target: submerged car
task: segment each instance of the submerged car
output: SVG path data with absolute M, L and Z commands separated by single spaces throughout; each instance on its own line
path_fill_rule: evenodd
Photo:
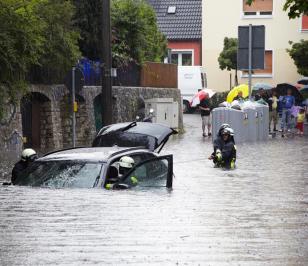
M 161 186 L 172 187 L 173 169 L 173 155 L 160 156 L 155 152 L 157 149 L 161 150 L 170 136 L 177 133 L 176 131 L 163 125 L 147 123 L 134 123 L 124 123 L 111 125 L 103 128 L 98 134 L 92 145 L 97 147 L 81 148 L 76 148 L 53 152 L 45 155 L 31 164 L 21 175 L 16 184 L 38 187 L 65 188 L 67 187 L 86 188 L 94 188 L 92 187 L 104 188 L 125 189 L 134 186 Z M 133 162 L 132 166 L 126 173 L 122 173 L 119 170 L 121 159 L 129 157 Z

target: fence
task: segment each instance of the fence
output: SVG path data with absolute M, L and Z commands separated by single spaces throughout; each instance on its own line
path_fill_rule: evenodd
M 141 86 L 144 87 L 168 88 L 176 88 L 178 87 L 177 80 L 178 79 L 177 72 L 177 65 L 171 64 L 154 63 L 150 62 L 146 62 L 142 67 L 141 72 Z
M 172 64 L 168 64 L 148 62 L 141 66 L 133 62 L 117 68 L 117 76 L 113 78 L 112 85 L 117 86 L 144 87 L 169 88 L 177 88 L 177 65 Z M 52 84 L 64 82 L 65 77 L 70 71 L 69 69 L 66 73 L 62 73 L 61 70 L 53 69 L 45 69 L 37 67 L 33 67 L 27 77 L 28 81 L 33 84 Z M 101 86 L 101 69 L 99 61 L 92 61 L 84 58 L 79 60 L 77 67 L 81 70 L 84 76 L 84 86 Z

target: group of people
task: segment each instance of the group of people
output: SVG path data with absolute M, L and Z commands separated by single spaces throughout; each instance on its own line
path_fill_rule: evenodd
M 273 131 L 278 131 L 277 127 L 279 115 L 278 114 L 278 103 L 280 104 L 281 110 L 281 127 L 282 137 L 285 137 L 286 132 L 288 132 L 295 128 L 298 134 L 303 135 L 304 130 L 304 126 L 305 114 L 306 112 L 304 107 L 295 107 L 295 98 L 292 94 L 292 90 L 288 89 L 286 95 L 278 97 L 275 89 L 273 89 L 269 95 L 263 90 L 261 88 L 255 96 L 255 101 L 268 104 L 269 108 L 269 132 L 273 132 L 272 131 L 271 125 L 273 124 Z

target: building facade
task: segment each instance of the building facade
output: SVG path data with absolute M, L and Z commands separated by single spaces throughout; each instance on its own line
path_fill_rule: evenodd
M 166 37 L 168 41 L 168 47 L 170 50 L 171 63 L 179 65 L 192 65 L 197 66 L 202 65 L 202 0 L 148 0 L 149 4 L 152 6 L 156 13 L 158 26 L 161 31 Z
M 273 87 L 277 84 L 286 82 L 295 83 L 300 78 L 295 65 L 292 59 L 288 54 L 286 49 L 291 47 L 288 41 L 297 42 L 303 39 L 308 40 L 308 16 L 302 16 L 301 18 L 289 20 L 287 12 L 283 11 L 283 6 L 286 0 L 255 0 L 251 6 L 246 5 L 244 0 L 223 1 L 205 0 L 203 2 L 202 24 L 203 50 L 203 65 L 207 73 L 207 77 L 208 87 L 217 91 L 225 91 L 230 89 L 230 80 L 233 86 L 234 82 L 234 72 L 220 70 L 218 60 L 219 55 L 223 48 L 223 42 L 225 37 L 238 38 L 238 26 L 257 25 L 265 25 L 265 66 L 264 70 L 254 70 L 252 84 L 259 82 L 271 84 Z M 244 72 L 238 70 L 239 83 L 248 83 L 248 75 Z M 230 79 L 230 72 L 232 76 Z

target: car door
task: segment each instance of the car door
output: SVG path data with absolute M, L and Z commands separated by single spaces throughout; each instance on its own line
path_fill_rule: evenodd
M 127 175 L 123 177 L 119 183 L 123 183 L 128 185 L 130 187 L 136 186 L 145 187 L 156 187 L 165 186 L 172 189 L 173 169 L 173 157 L 171 154 L 166 156 L 162 156 L 149 159 L 142 162 L 135 166 Z

